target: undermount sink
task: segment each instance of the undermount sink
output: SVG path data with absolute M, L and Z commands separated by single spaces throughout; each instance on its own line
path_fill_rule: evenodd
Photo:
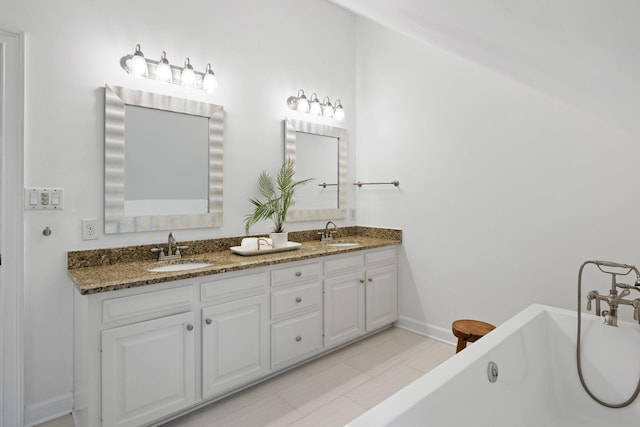
M 352 247 L 359 246 L 362 244 L 359 242 L 331 242 L 333 243 L 328 243 L 327 246 L 332 247 Z
M 180 271 L 189 270 L 207 267 L 212 265 L 211 263 L 193 262 L 191 263 L 182 263 L 166 265 L 157 267 L 149 268 L 148 271 L 151 272 L 173 272 Z

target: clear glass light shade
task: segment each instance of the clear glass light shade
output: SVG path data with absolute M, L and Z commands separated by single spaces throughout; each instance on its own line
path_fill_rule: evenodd
M 196 79 L 195 73 L 192 66 L 190 64 L 189 58 L 186 58 L 184 68 L 182 72 L 181 79 L 182 85 L 186 87 L 192 87 L 195 85 Z
M 310 106 L 308 101 L 305 95 L 303 90 L 298 91 L 298 96 L 297 111 L 305 113 L 309 113 Z
M 143 54 L 140 49 L 140 45 L 136 45 L 136 49 L 129 63 L 129 73 L 136 77 L 140 77 L 147 76 L 148 70 L 146 61 Z
M 345 117 L 345 113 L 340 101 L 341 100 L 336 100 L 335 106 L 334 117 L 336 120 L 340 121 L 344 121 Z
M 170 83 L 172 82 L 172 73 L 170 65 L 166 58 L 166 54 L 164 51 L 160 60 L 157 66 L 156 71 L 156 78 L 159 82 Z
M 211 68 L 210 64 L 207 64 L 204 75 L 202 85 L 202 89 L 210 93 L 214 91 L 217 88 L 218 84 L 216 77 Z

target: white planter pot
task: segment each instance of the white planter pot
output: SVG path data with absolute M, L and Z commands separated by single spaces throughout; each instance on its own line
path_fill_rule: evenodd
M 276 233 L 271 232 L 269 236 L 272 240 L 273 248 L 276 248 L 283 247 L 287 246 L 288 238 L 288 232 Z

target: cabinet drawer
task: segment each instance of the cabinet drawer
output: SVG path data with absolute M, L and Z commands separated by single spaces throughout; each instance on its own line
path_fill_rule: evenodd
M 295 313 L 307 311 L 320 308 L 321 296 L 321 287 L 320 282 L 314 282 L 309 284 L 272 292 L 271 295 L 271 318 L 274 319 Z
M 319 278 L 320 274 L 320 263 L 314 263 L 312 264 L 308 264 L 274 270 L 271 273 L 271 285 L 274 287 L 298 283 Z
M 266 283 L 267 281 L 265 272 L 250 274 L 206 282 L 201 284 L 201 301 L 204 303 L 221 303 L 257 295 L 266 292 Z
M 394 247 L 389 248 L 367 252 L 365 255 L 365 266 L 393 264 L 397 261 L 397 249 Z
M 272 325 L 271 331 L 272 339 L 271 347 L 272 349 L 272 368 L 276 369 L 306 358 L 320 351 L 322 343 L 322 327 L 320 310 L 312 313 Z
M 107 323 L 120 320 L 132 318 L 150 318 L 160 314 L 169 314 L 190 308 L 193 300 L 193 287 L 187 286 L 135 295 L 104 300 L 102 304 L 102 319 L 103 323 Z
M 359 271 L 363 269 L 363 254 L 354 255 L 341 257 L 336 259 L 329 260 L 324 262 L 324 271 L 325 275 L 329 275 L 346 273 Z

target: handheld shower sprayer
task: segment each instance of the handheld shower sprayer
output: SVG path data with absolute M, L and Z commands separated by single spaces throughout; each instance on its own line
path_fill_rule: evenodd
M 590 291 L 587 296 L 587 311 L 591 310 L 592 300 L 595 300 L 596 310 L 596 316 L 603 316 L 605 325 L 617 327 L 618 308 L 622 305 L 632 306 L 634 310 L 633 319 L 640 323 L 640 298 L 632 300 L 624 298 L 631 294 L 631 288 L 640 292 L 640 272 L 636 266 L 606 261 L 585 261 L 579 269 L 578 282 L 577 326 L 576 354 L 578 373 L 581 384 L 588 395 L 595 401 L 604 406 L 611 408 L 622 408 L 631 404 L 640 394 L 640 380 L 631 396 L 626 400 L 620 403 L 612 403 L 604 401 L 594 394 L 584 380 L 582 369 L 581 350 L 581 335 L 582 315 L 581 311 L 582 277 L 583 270 L 587 264 L 594 264 L 601 272 L 611 275 L 611 287 L 608 294 L 601 294 L 595 290 Z M 625 276 L 634 271 L 637 279 L 633 285 L 617 283 L 617 276 Z M 600 310 L 601 301 L 609 305 L 609 310 Z

